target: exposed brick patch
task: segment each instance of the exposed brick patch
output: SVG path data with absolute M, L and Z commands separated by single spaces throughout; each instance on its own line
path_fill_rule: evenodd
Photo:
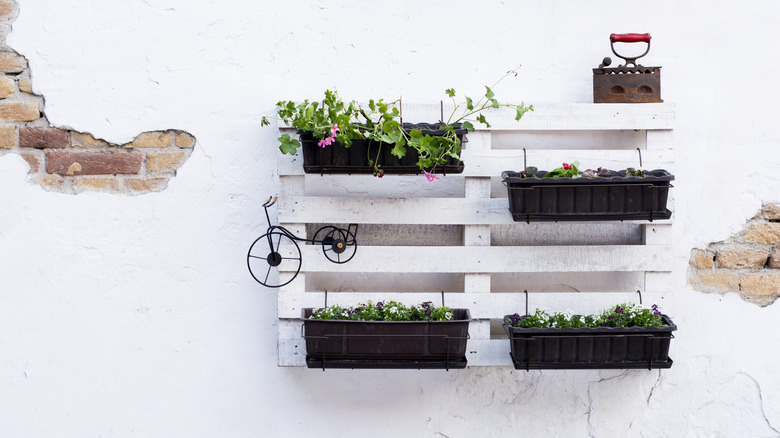
M 0 122 L 27 122 L 37 120 L 41 118 L 41 114 L 39 110 L 38 102 L 0 102 Z
M 761 269 L 765 266 L 769 256 L 769 251 L 761 248 L 750 248 L 739 247 L 737 248 L 722 250 L 717 253 L 717 264 L 719 268 L 734 269 Z
M 0 148 L 5 149 L 9 149 L 13 148 L 18 145 L 18 141 L 17 128 L 14 126 L 0 126 Z
M 42 149 L 47 148 L 64 148 L 68 146 L 67 131 L 61 129 L 48 127 L 22 127 L 19 131 L 19 146 Z
M 41 158 L 36 153 L 32 152 L 22 152 L 21 155 L 23 157 L 30 167 L 30 173 L 34 174 L 39 172 L 41 169 Z
M 125 148 L 165 148 L 172 145 L 173 141 L 173 136 L 171 131 L 155 131 L 153 132 L 146 132 L 139 135 L 131 142 L 124 145 Z
M 57 174 L 65 176 L 82 175 L 131 174 L 138 174 L 141 170 L 143 159 L 142 155 L 135 153 L 107 152 L 76 152 L 48 151 L 46 155 L 46 172 L 52 174 Z
M 195 143 L 195 138 L 191 135 L 187 133 L 181 132 L 177 133 L 175 138 L 176 146 L 180 148 L 190 148 L 194 147 Z
M 15 93 L 16 87 L 16 83 L 14 80 L 4 76 L 0 76 L 0 99 L 4 99 L 10 97 Z
M 780 295 L 780 222 L 780 204 L 769 204 L 763 206 L 761 211 L 747 223 L 745 229 L 723 241 L 709 244 L 706 249 L 695 249 L 691 251 L 689 274 L 689 283 L 697 290 L 710 293 L 736 292 L 746 301 L 762 306 L 772 304 Z
M 125 186 L 130 190 L 137 192 L 145 192 L 158 191 L 165 187 L 167 183 L 168 179 L 166 178 L 155 178 L 151 179 L 128 179 L 124 181 Z
M 26 58 L 7 48 L 3 51 L 0 51 L 0 72 L 5 73 L 22 73 L 28 66 Z
M 19 4 L 11 0 L 0 0 L 0 153 L 19 153 L 30 166 L 30 181 L 38 184 L 46 190 L 74 194 L 90 190 L 134 195 L 163 190 L 179 168 L 193 152 L 196 138 L 183 130 L 171 129 L 141 133 L 132 141 L 125 144 L 114 144 L 89 133 L 57 128 L 50 125 L 43 112 L 44 106 L 43 97 L 34 94 L 29 65 L 26 58 L 5 45 L 3 40 L 11 28 L 11 22 L 19 15 Z

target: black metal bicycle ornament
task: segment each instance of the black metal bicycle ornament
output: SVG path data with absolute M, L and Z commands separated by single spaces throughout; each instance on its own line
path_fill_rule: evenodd
M 297 242 L 302 242 L 314 245 L 321 245 L 324 256 L 333 263 L 342 264 L 348 262 L 354 257 L 357 247 L 356 235 L 358 224 L 349 224 L 348 230 L 334 226 L 323 226 L 315 232 L 311 239 L 302 238 L 295 235 L 284 227 L 271 224 L 268 208 L 276 203 L 278 197 L 270 197 L 263 205 L 268 224 L 267 231 L 252 243 L 247 254 L 247 265 L 251 275 L 259 283 L 266 287 L 275 288 L 285 286 L 294 280 L 300 271 L 302 263 L 302 257 L 300 248 Z M 277 271 L 293 273 L 292 277 L 283 282 L 271 275 L 275 267 Z

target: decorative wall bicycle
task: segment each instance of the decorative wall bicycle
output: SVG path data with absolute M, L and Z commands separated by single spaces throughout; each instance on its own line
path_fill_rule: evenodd
M 311 239 L 298 237 L 282 226 L 271 224 L 268 208 L 276 203 L 278 197 L 270 197 L 263 205 L 268 224 L 267 231 L 252 243 L 247 254 L 247 265 L 251 275 L 259 283 L 267 287 L 276 288 L 287 285 L 295 279 L 300 271 L 302 260 L 301 251 L 297 242 L 309 243 L 313 245 L 321 245 L 324 256 L 333 263 L 342 264 L 348 262 L 354 257 L 357 247 L 356 235 L 358 224 L 351 224 L 345 229 L 330 225 L 322 227 L 315 232 Z M 287 272 L 294 272 L 291 278 L 284 282 L 280 279 L 274 280 L 271 274 L 274 268 Z

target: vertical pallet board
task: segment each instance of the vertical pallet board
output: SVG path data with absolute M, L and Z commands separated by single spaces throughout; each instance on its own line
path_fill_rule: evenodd
M 305 236 L 307 224 L 358 224 L 377 227 L 400 227 L 400 235 L 417 227 L 442 225 L 462 227 L 461 245 L 421 246 L 401 238 L 391 245 L 360 244 L 372 238 L 358 232 L 358 249 L 354 260 L 337 266 L 324 259 L 320 247 L 302 244 L 303 263 L 297 280 L 278 290 L 278 366 L 305 366 L 305 348 L 301 335 L 300 308 L 323 306 L 325 292 L 309 285 L 319 275 L 386 275 L 400 280 L 383 292 L 348 288 L 329 294 L 329 303 L 354 304 L 370 300 L 394 299 L 410 304 L 439 299 L 441 289 L 415 290 L 399 278 L 406 273 L 429 275 L 462 275 L 462 289 L 446 290 L 446 305 L 469 308 L 475 321 L 471 324 L 467 352 L 469 366 L 511 366 L 508 341 L 495 331 L 496 322 L 508 313 L 523 312 L 525 282 L 502 287 L 507 278 L 551 278 L 584 273 L 608 276 L 614 273 L 638 274 L 642 294 L 655 297 L 668 292 L 671 261 L 667 255 L 672 241 L 672 219 L 664 221 L 616 223 L 610 227 L 639 227 L 638 241 L 590 245 L 552 242 L 557 229 L 512 222 L 506 195 L 495 191 L 502 170 L 518 170 L 523 164 L 523 147 L 527 148 L 528 164 L 544 169 L 558 167 L 562 161 L 579 160 L 585 167 L 601 165 L 612 168 L 637 167 L 637 150 L 620 145 L 607 148 L 568 147 L 581 131 L 598 136 L 624 132 L 634 139 L 636 131 L 644 134 L 640 148 L 645 169 L 666 168 L 674 173 L 673 144 L 674 105 L 664 104 L 582 104 L 540 105 L 517 123 L 510 112 L 496 112 L 490 116 L 492 128 L 470 133 L 462 154 L 466 166 L 463 175 L 445 176 L 447 189 L 430 191 L 423 177 L 387 175 L 379 182 L 369 176 L 324 176 L 303 174 L 300 157 L 278 156 L 279 184 L 278 222 L 300 236 Z M 531 308 L 583 303 L 595 305 L 616 300 L 631 301 L 633 296 L 592 287 L 586 292 L 567 294 L 554 292 L 571 292 L 569 288 L 552 285 L 544 290 L 530 290 Z M 529 244 L 500 242 L 492 231 L 496 227 L 507 227 L 511 236 Z M 567 225 L 566 229 L 587 234 L 594 224 L 582 222 Z M 438 114 L 439 105 L 417 105 L 419 114 Z M 508 146 L 505 139 L 517 134 L 526 136 Z

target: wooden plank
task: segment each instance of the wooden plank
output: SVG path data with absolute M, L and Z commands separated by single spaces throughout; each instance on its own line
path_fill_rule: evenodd
M 673 129 L 675 117 L 675 105 L 670 103 L 647 103 L 638 105 L 616 104 L 570 103 L 565 104 L 534 104 L 534 111 L 526 113 L 519 122 L 515 120 L 515 111 L 507 108 L 486 111 L 485 116 L 492 126 L 487 128 L 480 124 L 474 123 L 477 130 L 494 131 L 514 130 L 519 131 L 546 130 L 556 131 L 577 130 L 621 130 L 625 129 L 642 130 Z M 440 104 L 408 104 L 404 103 L 404 121 L 438 121 L 441 116 Z M 279 129 L 287 134 L 294 130 L 280 124 Z M 447 118 L 452 107 L 445 103 L 444 113 Z
M 537 308 L 559 311 L 571 310 L 577 313 L 597 313 L 615 304 L 626 302 L 640 303 L 637 291 L 607 292 L 579 292 L 565 291 L 539 292 L 529 291 L 528 296 L 530 313 Z M 445 294 L 445 304 L 452 308 L 468 308 L 475 319 L 502 319 L 504 315 L 516 313 L 525 313 L 525 303 L 526 295 L 523 291 L 511 292 L 474 293 L 454 292 Z M 436 305 L 441 305 L 440 293 L 432 292 L 339 292 L 328 294 L 328 305 L 355 306 L 362 303 L 395 300 L 408 305 L 431 301 Z M 287 336 L 300 336 L 300 323 L 295 319 L 300 318 L 302 308 L 319 308 L 324 306 L 324 294 L 319 291 L 294 294 L 279 295 L 278 314 L 279 318 L 289 318 L 298 322 Z M 656 295 L 667 291 L 643 291 L 643 300 L 646 292 Z M 280 337 L 283 330 L 280 324 Z
M 639 167 L 639 157 L 636 150 L 587 150 L 565 149 L 556 150 L 544 149 L 530 149 L 526 151 L 527 164 L 543 170 L 550 170 L 560 166 L 562 162 L 570 162 L 576 160 L 581 163 L 582 168 L 590 168 L 605 167 L 618 170 L 630 167 Z M 503 170 L 522 170 L 524 161 L 522 148 L 514 149 L 487 150 L 483 149 L 471 149 L 467 144 L 461 155 L 465 168 L 462 176 L 487 177 L 499 178 Z M 650 170 L 660 168 L 667 169 L 672 165 L 675 152 L 663 149 L 642 150 L 643 167 Z M 279 177 L 304 176 L 302 165 L 297 156 L 291 157 L 287 155 L 279 158 Z M 318 183 L 326 184 L 339 176 L 329 175 L 307 175 L 306 179 L 317 178 Z
M 301 196 L 295 197 L 279 198 L 279 221 L 285 223 L 320 223 L 326 218 L 328 223 L 341 224 L 350 223 L 373 224 L 416 224 L 461 225 L 516 224 L 509 212 L 507 198 L 361 198 Z M 650 221 L 631 221 L 638 223 L 647 223 Z M 663 221 L 656 221 L 652 223 L 663 223 Z
M 671 271 L 672 264 L 671 247 L 666 245 L 584 246 L 498 247 L 481 247 L 477 250 L 469 247 L 360 246 L 354 258 L 347 263 L 335 264 L 324 257 L 320 245 L 300 245 L 303 261 L 302 272 L 367 273 L 377 272 L 394 273 L 491 273 L 514 272 L 554 272 Z
M 491 176 L 499 178 L 502 172 L 508 170 L 521 171 L 525 163 L 541 170 L 551 170 L 560 166 L 564 162 L 580 161 L 580 169 L 604 167 L 616 170 L 620 170 L 630 167 L 639 167 L 639 156 L 636 150 L 527 150 L 525 161 L 522 149 L 475 151 L 465 149 L 462 153 L 462 159 L 465 164 L 463 176 Z M 654 151 L 642 151 L 642 157 L 643 167 L 650 170 L 669 167 L 673 159 L 673 153 L 669 151 L 656 150 Z

